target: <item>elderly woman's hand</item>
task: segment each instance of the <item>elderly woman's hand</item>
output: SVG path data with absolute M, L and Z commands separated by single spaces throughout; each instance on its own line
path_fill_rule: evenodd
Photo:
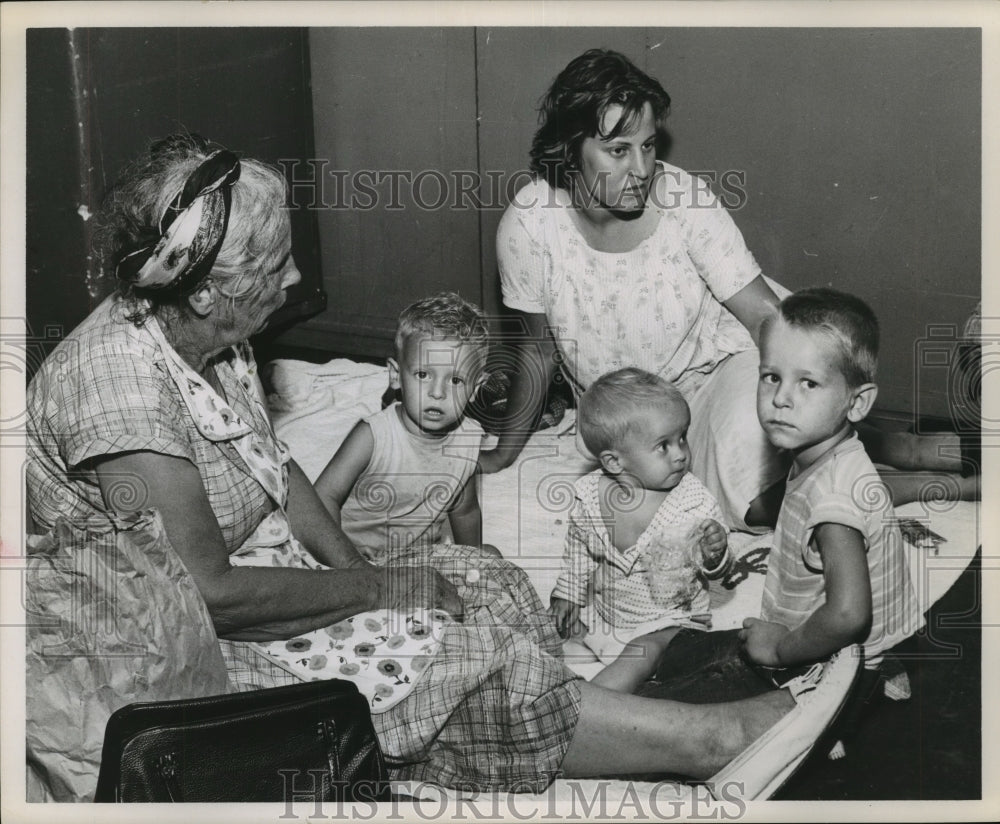
M 462 621 L 464 608 L 456 587 L 431 566 L 420 566 L 386 567 L 377 569 L 375 573 L 377 577 L 379 589 L 377 607 L 405 610 L 424 607 L 439 609 L 449 613 L 456 621 Z

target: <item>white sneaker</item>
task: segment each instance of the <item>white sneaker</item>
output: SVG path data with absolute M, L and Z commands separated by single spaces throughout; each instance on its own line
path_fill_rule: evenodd
M 705 782 L 715 798 L 731 798 L 738 793 L 745 801 L 769 799 L 793 774 L 837 717 L 844 704 L 859 673 L 862 660 L 861 647 L 854 645 L 838 652 L 823 664 L 814 665 L 810 670 L 785 684 L 782 688 L 790 690 L 797 705 L 718 773 Z

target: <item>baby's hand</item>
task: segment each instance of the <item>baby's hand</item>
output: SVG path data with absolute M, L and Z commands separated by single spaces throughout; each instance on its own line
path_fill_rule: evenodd
M 698 529 L 701 534 L 698 543 L 701 555 L 701 561 L 704 569 L 712 571 L 717 569 L 723 561 L 728 545 L 728 532 L 720 523 L 712 519 L 705 519 L 699 524 Z
M 586 630 L 585 626 L 579 621 L 580 606 L 564 599 L 552 596 L 549 613 L 553 618 L 559 635 L 564 639 L 584 634 Z

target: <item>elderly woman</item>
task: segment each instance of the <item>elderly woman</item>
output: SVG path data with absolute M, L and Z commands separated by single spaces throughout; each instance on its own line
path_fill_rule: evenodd
M 398 767 L 394 777 L 489 789 L 544 788 L 558 770 L 569 776 L 657 771 L 706 777 L 732 759 L 795 705 L 786 691 L 731 704 L 695 706 L 608 692 L 579 680 L 561 661 L 559 639 L 521 569 L 461 546 L 414 549 L 405 568 L 375 568 L 362 560 L 269 426 L 247 337 L 261 330 L 299 276 L 291 253 L 285 182 L 276 170 L 188 136 L 166 138 L 129 169 L 110 197 L 103 214 L 104 266 L 118 277 L 118 289 L 72 332 L 40 370 L 29 387 L 28 502 L 37 529 L 51 529 L 59 517 L 110 522 L 123 510 L 156 509 L 170 543 L 190 573 L 209 611 L 233 680 L 243 689 L 270 687 L 294 680 L 254 651 L 247 641 L 288 638 L 368 610 L 433 606 L 453 615 L 442 636 L 441 648 L 405 699 L 373 717 L 382 748 Z M 115 487 L 124 477 L 134 481 L 133 495 L 124 497 Z M 460 574 L 474 564 L 482 576 Z
M 523 447 L 544 404 L 545 391 L 560 362 L 574 389 L 584 391 L 601 373 L 636 365 L 673 381 L 691 405 L 692 470 L 718 498 L 729 526 L 739 528 L 766 522 L 771 508 L 762 508 L 761 494 L 782 478 L 788 466 L 766 440 L 756 418 L 757 330 L 761 320 L 776 307 L 777 299 L 731 218 L 703 181 L 656 159 L 661 127 L 671 100 L 659 83 L 616 52 L 594 49 L 576 58 L 557 76 L 544 99 L 530 158 L 537 178 L 519 191 L 501 220 L 496 240 L 504 304 L 521 316 L 530 341 L 519 347 L 521 362 L 508 403 L 510 414 L 496 450 L 481 457 L 482 469 L 490 472 L 510 464 Z

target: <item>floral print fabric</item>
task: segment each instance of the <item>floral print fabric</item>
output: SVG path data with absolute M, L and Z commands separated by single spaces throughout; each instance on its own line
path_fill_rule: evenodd
M 602 374 L 625 366 L 640 366 L 675 383 L 689 401 L 721 361 L 754 345 L 740 322 L 722 304 L 762 273 L 734 222 L 704 182 L 676 167 L 661 162 L 649 205 L 660 218 L 653 233 L 630 251 L 612 253 L 592 249 L 572 221 L 569 195 L 538 179 L 520 190 L 503 216 L 497 233 L 497 253 L 504 304 L 520 311 L 545 314 L 564 360 L 564 369 L 580 391 Z
M 407 695 L 439 650 L 442 630 L 452 620 L 446 613 L 436 610 L 418 610 L 410 614 L 386 610 L 359 614 L 322 629 L 309 632 L 291 639 L 259 644 L 259 648 L 275 663 L 304 680 L 343 678 L 354 682 L 374 713 L 385 712 Z

